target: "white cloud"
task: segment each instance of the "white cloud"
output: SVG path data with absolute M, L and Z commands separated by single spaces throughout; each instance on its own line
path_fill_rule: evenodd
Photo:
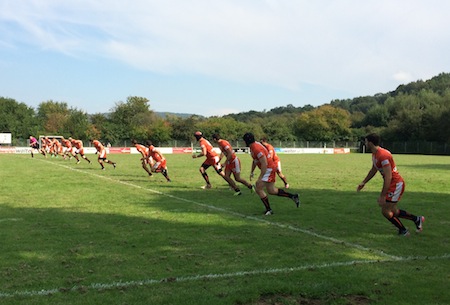
M 202 0 L 133 1 L 85 0 L 60 1 L 51 0 L 18 1 L 11 0 L 0 3 L 0 22 L 9 26 L 0 31 L 0 48 L 14 43 L 29 44 L 79 57 L 114 59 L 141 70 L 167 74 L 203 75 L 234 82 L 267 84 L 298 92 L 305 83 L 357 94 L 367 94 L 390 90 L 402 82 L 415 80 L 411 77 L 425 78 L 450 70 L 448 52 L 450 48 L 449 21 L 450 2 L 435 0 L 428 1 L 350 0 L 331 1 L 287 0 L 212 1 Z M 11 33 L 13 25 L 18 29 Z
M 393 79 L 398 82 L 403 83 L 411 82 L 413 79 L 413 78 L 410 73 L 402 71 L 399 71 L 393 75 Z

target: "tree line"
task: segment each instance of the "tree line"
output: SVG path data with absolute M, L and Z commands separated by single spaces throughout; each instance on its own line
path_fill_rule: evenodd
M 193 140 L 193 131 L 200 130 L 207 136 L 216 133 L 229 140 L 241 140 L 242 135 L 249 131 L 260 137 L 265 136 L 271 141 L 357 141 L 369 132 L 377 132 L 387 141 L 434 141 L 450 143 L 450 73 L 442 73 L 425 82 L 421 80 L 400 86 L 392 92 L 341 100 L 333 100 L 329 103 L 316 107 L 309 105 L 298 107 L 290 105 L 274 108 L 268 111 L 252 111 L 222 116 L 205 117 L 198 115 L 183 117 L 168 113 L 163 117 L 151 109 L 149 100 L 145 97 L 131 96 L 124 101 L 117 102 L 110 112 L 104 113 L 89 114 L 64 102 L 48 100 L 43 102 L 35 109 L 11 98 L 0 97 L 0 132 L 12 132 L 13 144 L 28 138 L 31 135 L 59 135 L 81 139 L 86 141 L 93 138 L 113 144 L 135 139 L 140 142 L 149 139 L 158 145 L 172 141 L 189 142 Z

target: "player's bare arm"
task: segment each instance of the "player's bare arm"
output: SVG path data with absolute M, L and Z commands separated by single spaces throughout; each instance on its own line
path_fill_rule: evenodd
M 372 166 L 372 167 L 369 171 L 367 175 L 362 182 L 358 185 L 357 190 L 358 192 L 362 189 L 364 188 L 365 184 L 371 180 L 375 175 L 377 172 L 377 170 L 375 166 Z

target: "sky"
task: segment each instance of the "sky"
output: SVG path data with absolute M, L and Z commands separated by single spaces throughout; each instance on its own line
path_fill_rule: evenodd
M 159 112 L 187 113 L 214 116 L 251 111 L 264 111 L 288 105 L 299 107 L 307 105 L 319 106 L 337 99 L 348 99 L 393 91 L 400 85 L 419 80 L 427 80 L 443 72 L 450 73 L 450 1 L 436 0 L 243 0 L 94 0 L 0 0 L 0 97 L 11 98 L 35 108 L 45 101 L 66 102 L 68 106 L 91 114 L 109 112 L 119 103 L 126 102 L 129 96 L 146 97 L 149 101 L 150 109 Z

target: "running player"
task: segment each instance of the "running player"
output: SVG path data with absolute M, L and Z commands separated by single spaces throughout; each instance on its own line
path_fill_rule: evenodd
M 36 138 L 31 135 L 29 137 L 29 145 L 31 148 L 31 155 L 33 159 L 34 157 L 34 151 L 36 151 L 46 156 L 45 151 L 41 150 L 39 144 L 39 143 Z
M 235 153 L 229 141 L 220 138 L 220 135 L 216 133 L 212 135 L 213 141 L 216 142 L 221 150 L 221 153 L 219 157 L 219 163 L 225 155 L 225 165 L 224 163 L 225 170 L 225 174 L 227 177 L 231 177 L 231 173 L 233 173 L 234 178 L 236 181 L 241 183 L 251 190 L 252 193 L 254 190 L 252 184 L 243 179 L 240 174 L 241 172 L 241 164 L 240 160 Z
M 165 158 L 161 153 L 161 152 L 154 147 L 152 141 L 148 140 L 146 144 L 149 150 L 149 158 L 153 158 L 152 159 L 154 163 L 151 166 L 153 172 L 158 173 L 160 173 L 166 178 L 167 182 L 171 182 L 171 180 L 168 175 L 167 162 Z
M 235 191 L 234 195 L 241 195 L 241 192 L 234 181 L 223 172 L 222 167 L 220 163 L 218 154 L 214 151 L 213 147 L 209 141 L 205 139 L 200 131 L 194 132 L 194 136 L 199 143 L 202 151 L 198 154 L 193 153 L 192 158 L 196 158 L 204 156 L 207 158 L 202 164 L 199 170 L 202 176 L 207 184 L 203 188 L 209 189 L 212 187 L 208 176 L 206 170 L 211 166 L 213 166 L 215 170 L 223 179 L 227 181 L 231 188 Z
M 397 204 L 401 198 L 405 188 L 405 184 L 403 178 L 399 173 L 391 153 L 386 149 L 380 147 L 381 137 L 373 132 L 365 137 L 365 144 L 372 153 L 372 166 L 364 180 L 358 185 L 357 190 L 358 192 L 364 188 L 365 184 L 371 180 L 375 175 L 379 171 L 383 179 L 383 186 L 380 194 L 378 198 L 378 203 L 381 208 L 381 211 L 384 217 L 394 225 L 398 230 L 398 234 L 402 236 L 409 236 L 410 234 L 408 229 L 403 224 L 399 218 L 403 218 L 413 221 L 416 227 L 416 232 L 418 233 L 422 231 L 425 218 L 424 216 L 416 216 L 406 211 L 397 208 Z
M 272 158 L 274 162 L 276 165 L 276 172 L 277 174 L 282 180 L 284 184 L 286 189 L 289 188 L 289 185 L 285 176 L 282 172 L 281 169 L 281 163 L 280 159 L 276 153 L 276 152 L 273 146 L 269 143 L 268 143 L 266 138 L 264 137 L 262 137 L 260 142 L 264 145 L 269 152 L 269 158 Z
M 70 161 L 73 155 L 74 156 L 72 152 L 72 145 L 71 141 L 62 137 L 61 141 L 63 146 L 63 148 L 64 158 L 68 157 Z
M 137 150 L 141 155 L 141 159 L 140 159 L 142 166 L 143 169 L 147 172 L 149 176 L 152 176 L 151 168 L 151 164 L 149 169 L 149 166 L 148 168 L 150 155 L 149 153 L 149 149 L 147 146 L 137 143 L 137 141 L 133 139 L 131 142 L 134 145 Z
M 263 189 L 266 189 L 269 194 L 292 199 L 298 208 L 300 204 L 299 195 L 297 194 L 292 194 L 287 192 L 282 189 L 275 187 L 276 174 L 276 165 L 270 157 L 267 149 L 260 142 L 256 142 L 253 133 L 247 133 L 242 137 L 246 144 L 250 148 L 253 161 L 251 171 L 252 175 L 257 165 L 260 170 L 260 174 L 256 182 L 256 191 L 265 207 L 264 215 L 272 215 L 273 211 L 270 205 L 268 196 Z
M 77 156 L 78 154 L 85 160 L 90 164 L 91 164 L 91 161 L 85 156 L 84 152 L 84 148 L 82 140 L 72 139 L 74 138 L 69 137 L 69 139 L 71 142 L 74 149 L 72 149 L 72 153 L 77 161 L 77 164 L 81 163 L 80 162 L 79 158 Z
M 112 165 L 114 168 L 115 170 L 116 166 L 116 163 L 112 161 L 107 159 L 107 154 L 106 149 L 100 141 L 91 139 L 90 142 L 93 144 L 97 151 L 98 157 L 98 162 L 101 166 L 101 170 L 105 170 L 104 163 L 105 162 Z

